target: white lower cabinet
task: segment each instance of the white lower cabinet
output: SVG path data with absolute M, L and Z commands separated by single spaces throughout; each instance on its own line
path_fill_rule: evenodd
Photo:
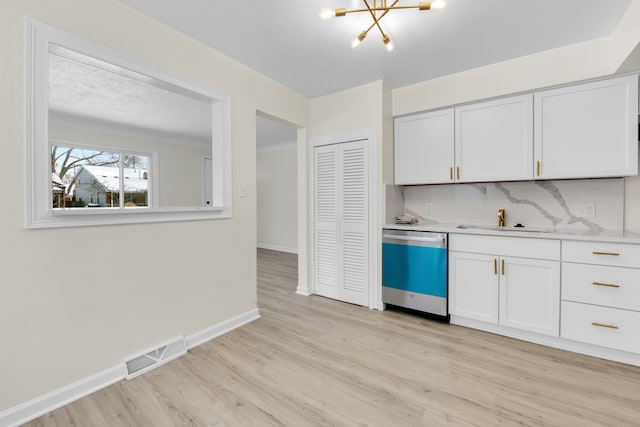
M 554 336 L 559 336 L 560 298 L 560 241 L 550 240 L 504 237 L 460 235 L 451 234 L 449 244 L 449 308 L 452 315 L 532 332 Z
M 560 263 L 556 261 L 508 257 L 502 257 L 501 262 L 505 265 L 500 278 L 500 310 L 499 323 L 505 326 L 553 336 L 559 336 L 559 325 L 560 307 L 559 303 L 560 291 Z
M 563 241 L 562 304 L 561 337 L 568 339 L 612 349 L 635 353 L 640 353 L 640 246 L 614 243 Z
M 634 365 L 640 366 L 640 245 L 604 242 L 455 234 L 449 233 L 449 309 L 452 323 L 475 328 Z
M 618 350 L 636 353 L 640 353 L 640 312 L 618 309 L 596 305 L 578 303 L 567 301 L 562 301 L 562 337 L 573 340 Z
M 499 277 L 493 273 L 494 264 L 496 260 L 495 256 L 479 254 L 456 252 L 449 251 L 449 310 L 451 314 L 492 323 L 498 323 L 498 301 L 499 290 L 498 283 Z

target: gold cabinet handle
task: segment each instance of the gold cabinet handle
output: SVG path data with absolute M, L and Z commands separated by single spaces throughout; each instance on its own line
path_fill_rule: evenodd
M 541 163 L 539 159 L 536 163 L 536 176 L 540 176 L 540 169 Z
M 501 274 L 504 275 L 505 273 L 505 262 L 503 258 L 501 261 Z
M 607 252 L 593 251 L 592 254 L 597 255 L 603 255 L 614 256 L 618 256 L 621 254 L 612 252 Z
M 615 325 L 610 324 L 606 324 L 595 322 L 590 323 L 594 326 L 607 328 L 612 329 L 619 329 L 619 327 Z
M 450 180 L 453 180 L 453 167 L 450 167 L 449 170 Z
M 494 275 L 497 275 L 497 259 L 494 259 L 493 262 L 494 271 Z
M 458 179 L 459 181 L 460 177 L 460 167 L 458 166 L 456 166 L 456 179 Z
M 592 284 L 598 286 L 616 288 L 620 288 L 620 285 L 607 283 L 596 282 L 592 282 Z

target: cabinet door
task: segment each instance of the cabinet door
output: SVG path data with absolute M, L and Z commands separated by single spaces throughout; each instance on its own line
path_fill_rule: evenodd
M 560 280 L 560 262 L 522 258 L 502 257 L 500 261 L 500 324 L 506 326 L 553 336 L 559 336 Z
M 531 180 L 533 175 L 533 96 L 528 94 L 462 106 L 455 109 L 455 153 L 458 181 L 465 182 L 519 180 Z
M 498 275 L 496 270 L 497 258 L 489 255 L 473 254 L 458 252 L 449 252 L 449 308 L 450 314 L 492 323 L 498 323 Z
M 536 163 L 535 179 L 584 178 L 636 175 L 638 158 L 638 75 L 618 78 L 567 87 L 536 93 L 534 100 L 535 115 L 534 134 L 534 155 Z
M 454 144 L 454 109 L 446 109 L 438 111 L 398 118 L 394 121 L 394 163 L 395 185 L 442 183 L 453 182 Z

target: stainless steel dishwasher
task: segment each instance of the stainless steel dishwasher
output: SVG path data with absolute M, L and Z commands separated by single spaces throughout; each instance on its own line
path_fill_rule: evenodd
M 438 233 L 434 232 L 390 229 L 384 228 L 383 232 L 382 255 L 382 299 L 385 304 L 416 310 L 449 321 L 448 304 L 447 255 L 447 245 L 448 237 L 447 233 Z

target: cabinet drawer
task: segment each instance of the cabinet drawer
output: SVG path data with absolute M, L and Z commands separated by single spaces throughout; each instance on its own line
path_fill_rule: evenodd
M 578 303 L 563 301 L 561 307 L 561 337 L 573 340 L 634 353 L 640 353 L 640 313 L 637 312 Z
M 450 234 L 449 243 L 449 251 L 477 253 L 495 255 L 506 255 L 516 257 L 553 260 L 560 260 L 560 240 L 510 237 Z
M 564 261 L 591 264 L 609 265 L 613 266 L 630 267 L 640 268 L 640 245 L 613 243 L 585 242 L 581 241 L 562 241 L 562 260 Z
M 636 269 L 606 266 L 566 263 L 562 263 L 562 296 L 563 300 L 607 306 L 631 310 L 640 311 L 640 269 Z

